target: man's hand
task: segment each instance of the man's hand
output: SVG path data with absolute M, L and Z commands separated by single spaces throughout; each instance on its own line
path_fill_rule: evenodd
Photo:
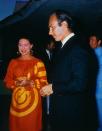
M 53 94 L 52 85 L 53 84 L 49 84 L 41 88 L 40 93 L 41 96 L 48 96 L 52 94 Z

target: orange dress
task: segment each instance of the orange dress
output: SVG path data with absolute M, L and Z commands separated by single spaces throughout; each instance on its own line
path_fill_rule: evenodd
M 35 58 L 32 60 L 21 60 L 17 58 L 16 59 L 12 59 L 9 64 L 6 75 L 4 81 L 6 85 L 6 87 L 11 89 L 13 90 L 12 95 L 12 99 L 10 107 L 10 131 L 41 131 L 42 129 L 42 110 L 41 97 L 39 93 L 39 89 L 43 86 L 47 84 L 46 72 L 45 69 L 44 65 L 39 59 Z M 23 79 L 25 78 L 30 79 L 34 81 L 34 87 L 29 86 L 31 85 L 24 87 L 16 87 L 15 85 L 15 81 L 18 79 Z

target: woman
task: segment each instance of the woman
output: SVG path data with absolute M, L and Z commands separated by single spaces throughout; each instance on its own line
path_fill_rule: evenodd
M 18 48 L 20 55 L 20 57 L 11 60 L 8 67 L 6 75 L 4 81 L 6 85 L 6 87 L 12 90 L 12 99 L 10 107 L 10 131 L 41 131 L 42 127 L 42 114 L 41 97 L 39 92 L 42 86 L 46 85 L 47 83 L 46 73 L 44 65 L 40 60 L 36 58 L 31 55 L 31 50 L 33 45 L 31 43 L 29 39 L 25 38 L 20 38 L 18 44 Z

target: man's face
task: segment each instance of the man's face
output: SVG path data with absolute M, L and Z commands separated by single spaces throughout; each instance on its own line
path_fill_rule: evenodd
M 56 15 L 52 15 L 49 19 L 49 35 L 51 35 L 56 41 L 60 41 L 64 39 L 64 33 L 63 26 L 58 24 L 58 19 L 57 21 Z
M 89 40 L 90 47 L 93 48 L 97 48 L 98 44 L 98 41 L 96 37 L 95 36 L 91 36 Z

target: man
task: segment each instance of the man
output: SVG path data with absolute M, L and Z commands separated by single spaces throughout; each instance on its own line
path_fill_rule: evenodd
M 100 47 L 101 49 L 101 45 L 102 41 L 99 35 L 95 34 L 91 34 L 93 35 L 90 35 L 89 40 L 89 44 L 92 49 L 94 49 Z
M 62 46 L 56 54 L 52 63 L 51 73 L 50 76 L 51 80 L 51 84 L 42 88 L 40 92 L 42 96 L 53 94 L 51 95 L 50 104 L 50 117 L 52 129 L 52 131 L 82 131 L 86 130 L 91 129 L 90 125 L 88 125 L 89 120 L 90 121 L 89 117 L 91 109 L 90 108 L 90 103 L 89 90 L 87 86 L 88 82 L 88 70 L 89 72 L 88 53 L 81 46 L 80 44 L 82 44 L 78 37 L 75 34 L 73 30 L 74 24 L 73 20 L 72 19 L 65 11 L 57 10 L 50 15 L 49 22 L 49 35 L 53 36 L 53 38 L 57 41 L 61 41 L 62 45 Z
M 101 47 L 102 42 L 101 38 L 99 34 L 91 34 L 89 38 L 89 44 L 91 48 L 92 48 L 96 56 L 98 63 L 97 80 L 96 78 L 96 90 L 95 95 L 96 93 L 96 98 L 98 109 L 98 113 L 99 123 L 99 127 L 97 131 L 102 131 L 102 45 Z
M 54 39 L 51 38 L 53 37 L 48 37 L 48 39 L 46 43 L 46 46 L 42 54 L 42 57 L 40 57 L 42 60 L 44 62 L 47 74 L 47 79 L 49 83 L 50 81 L 50 77 L 49 79 L 50 73 L 50 67 L 52 59 L 53 54 L 55 47 L 55 43 Z M 43 130 L 46 131 L 50 130 L 49 115 L 49 110 L 50 100 L 50 96 L 45 96 L 47 97 L 43 97 L 42 102 L 43 107 L 42 105 L 43 108 Z

